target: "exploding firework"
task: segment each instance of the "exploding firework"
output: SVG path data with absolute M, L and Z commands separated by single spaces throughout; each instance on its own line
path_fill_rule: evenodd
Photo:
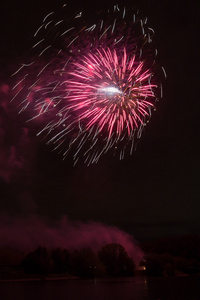
M 38 57 L 29 64 L 23 64 L 15 74 L 19 79 L 19 74 L 22 74 L 14 88 L 16 98 L 20 99 L 19 104 L 20 112 L 26 111 L 30 121 L 38 128 L 37 134 L 46 138 L 47 143 L 53 145 L 53 149 L 59 149 L 64 158 L 71 152 L 75 163 L 82 157 L 87 164 L 96 163 L 103 154 L 108 153 L 118 154 L 121 160 L 126 152 L 132 153 L 135 141 L 141 137 L 142 130 L 151 116 L 151 112 L 162 93 L 160 78 L 162 69 L 155 63 L 156 51 L 153 46 L 152 39 L 154 33 L 152 29 L 147 26 L 147 19 L 141 20 L 137 14 L 127 13 L 125 9 L 121 10 L 116 6 L 106 13 L 100 13 L 95 17 L 96 23 L 81 12 L 75 15 L 69 24 L 65 14 L 59 19 L 55 17 L 53 12 L 47 15 L 42 24 L 35 34 L 36 41 L 33 47 L 34 55 Z

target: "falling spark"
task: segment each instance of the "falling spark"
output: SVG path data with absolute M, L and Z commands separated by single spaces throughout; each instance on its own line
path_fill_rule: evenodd
M 105 154 L 111 152 L 118 155 L 120 159 L 124 158 L 126 152 L 132 153 L 134 141 L 140 138 L 144 127 L 151 116 L 151 112 L 162 93 L 160 73 L 166 74 L 164 69 L 158 66 L 155 61 L 157 51 L 152 44 L 152 40 L 154 33 L 153 29 L 147 26 L 147 18 L 141 20 L 137 13 L 131 13 L 125 9 L 120 10 L 118 6 L 114 6 L 113 10 L 108 13 L 106 17 L 97 16 L 96 23 L 87 22 L 83 12 L 76 14 L 70 23 L 67 18 L 57 19 L 53 11 L 44 18 L 43 23 L 35 33 L 35 40 L 40 35 L 39 41 L 35 41 L 33 49 L 38 55 L 32 64 L 23 64 L 15 74 L 17 81 L 13 89 L 15 93 L 13 98 L 18 99 L 20 110 L 28 113 L 30 122 L 37 122 L 39 129 L 37 135 L 45 137 L 48 144 L 52 144 L 54 149 L 59 149 L 65 158 L 71 151 L 75 164 L 81 157 L 88 165 L 97 162 Z M 18 76 L 26 70 L 26 75 Z

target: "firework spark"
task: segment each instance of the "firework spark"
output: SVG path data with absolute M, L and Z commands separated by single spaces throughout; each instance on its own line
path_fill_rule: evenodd
M 55 149 L 59 148 L 65 158 L 70 151 L 75 162 L 82 157 L 87 164 L 96 163 L 102 155 L 108 152 L 118 153 L 122 159 L 126 150 L 132 154 L 134 141 L 140 137 L 144 126 L 151 116 L 151 112 L 155 107 L 155 103 L 159 100 L 161 92 L 160 75 L 160 69 L 155 62 L 156 52 L 152 45 L 153 30 L 146 25 L 146 19 L 142 20 L 136 15 L 127 14 L 125 9 L 121 11 L 116 5 L 113 10 L 104 15 L 98 15 L 96 24 L 89 20 L 86 26 L 86 18 L 82 12 L 75 16 L 69 25 L 68 18 L 57 19 L 52 12 L 45 17 L 43 23 L 35 33 L 35 38 L 39 38 L 32 48 L 37 54 L 37 59 L 26 65 L 22 65 L 16 75 L 19 79 L 19 74 L 23 73 L 14 88 L 16 98 L 24 99 L 19 102 L 20 112 L 25 111 L 30 115 L 29 120 L 39 125 L 38 135 L 46 137 L 48 144 L 52 144 Z

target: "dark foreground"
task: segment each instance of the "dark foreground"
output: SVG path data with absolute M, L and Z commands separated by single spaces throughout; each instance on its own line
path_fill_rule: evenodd
M 66 280 L 54 280 L 48 281 L 44 280 L 26 281 L 12 281 L 0 282 L 0 300 L 17 300 L 25 300 L 42 300 L 46 299 L 51 300 L 120 300 L 149 300 L 147 299 L 156 300 L 200 300 L 200 277 L 196 276 L 195 277 L 187 276 L 185 277 L 141 277 L 127 278 L 109 279 L 75 280 L 70 279 Z

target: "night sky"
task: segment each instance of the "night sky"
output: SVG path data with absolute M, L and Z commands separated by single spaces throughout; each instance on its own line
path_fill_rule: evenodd
M 35 31 L 40 25 L 44 16 L 49 12 L 57 8 L 59 1 L 33 0 L 28 1 L 18 0 L 2 0 L 0 6 L 0 94 L 0 197 L 0 205 L 1 215 L 6 216 L 11 219 L 15 217 L 19 219 L 31 215 L 50 220 L 60 220 L 65 214 L 71 221 L 76 220 L 83 222 L 93 221 L 117 227 L 132 235 L 139 241 L 169 236 L 200 233 L 199 152 L 199 113 L 200 109 L 199 86 L 199 18 L 198 1 L 162 1 L 156 0 L 152 1 L 144 0 L 134 2 L 143 15 L 148 17 L 148 23 L 155 31 L 155 43 L 158 50 L 158 61 L 166 70 L 167 78 L 164 84 L 164 95 L 137 145 L 137 149 L 132 156 L 128 156 L 122 161 L 112 157 L 106 157 L 101 159 L 98 164 L 89 166 L 80 163 L 74 167 L 72 161 L 68 158 L 64 161 L 57 153 L 53 153 L 40 139 L 36 138 L 33 130 L 26 128 L 24 120 L 17 112 L 15 104 L 10 104 L 10 89 L 13 83 L 10 77 L 27 55 L 32 44 L 32 37 Z M 97 10 L 97 2 L 94 1 L 81 6 L 91 6 Z M 125 1 L 127 8 L 131 2 Z M 99 0 L 98 7 L 102 7 Z M 79 3 L 73 5 L 79 7 Z

